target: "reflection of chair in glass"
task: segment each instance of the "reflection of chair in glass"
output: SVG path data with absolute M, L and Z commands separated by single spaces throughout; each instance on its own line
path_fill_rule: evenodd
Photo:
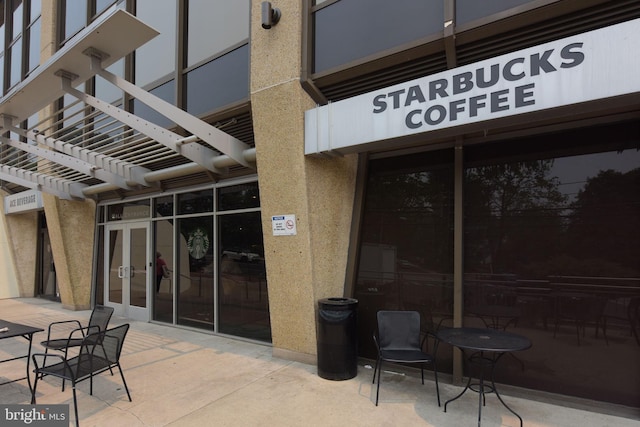
M 378 351 L 378 355 L 374 370 L 373 384 L 376 380 L 376 371 L 378 376 L 378 381 L 376 393 L 376 407 L 378 404 L 378 400 L 383 362 L 420 364 L 422 384 L 424 384 L 424 364 L 433 364 L 438 404 L 440 407 L 440 401 L 435 357 L 422 351 L 423 342 L 420 341 L 421 330 L 420 314 L 415 311 L 377 311 L 377 334 L 373 334 Z
M 85 380 L 90 379 L 90 396 L 93 391 L 93 376 L 117 367 L 120 373 L 129 401 L 132 401 L 119 361 L 123 346 L 125 337 L 129 328 L 129 323 L 107 330 L 89 334 L 82 340 L 77 356 L 70 358 L 60 355 L 39 353 L 32 356 L 35 368 L 35 380 L 32 392 L 32 404 L 36 404 L 36 390 L 39 378 L 51 375 L 62 379 L 71 381 L 72 385 L 76 426 L 79 426 L 76 390 L 76 384 Z M 54 363 L 46 365 L 47 358 L 53 358 L 57 359 Z
M 585 331 L 587 324 L 594 324 L 596 331 L 602 326 L 605 341 L 608 345 L 608 339 L 606 333 L 606 329 L 602 324 L 602 319 L 604 307 L 606 300 L 589 295 L 576 293 L 556 293 L 554 339 L 556 336 L 561 322 L 566 321 L 575 324 L 578 343 L 580 346 L 580 331 L 585 337 Z
M 634 337 L 638 345 L 640 345 L 640 339 L 639 335 L 640 325 L 640 297 L 623 297 L 621 298 L 609 299 L 605 307 L 600 325 L 605 335 L 608 327 L 612 325 L 625 328 L 628 323 L 630 336 Z

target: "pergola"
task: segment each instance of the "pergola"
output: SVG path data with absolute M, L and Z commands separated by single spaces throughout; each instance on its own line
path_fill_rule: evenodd
M 221 177 L 233 166 L 255 169 L 255 148 L 110 72 L 107 68 L 156 36 L 158 32 L 122 9 L 116 9 L 96 20 L 0 100 L 0 124 L 2 135 L 0 139 L 0 179 L 17 186 L 49 193 L 63 199 L 82 199 L 111 191 L 122 191 L 157 186 L 161 181 L 203 172 Z M 172 122 L 183 134 L 176 133 L 85 92 L 83 84 L 95 76 L 110 83 Z M 64 96 L 74 97 L 74 101 L 64 106 L 45 109 Z M 51 112 L 40 116 L 35 125 L 23 126 L 27 119 L 42 111 Z

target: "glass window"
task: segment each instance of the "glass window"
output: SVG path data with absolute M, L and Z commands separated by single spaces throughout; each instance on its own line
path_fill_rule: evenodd
M 134 99 L 134 113 L 138 116 L 155 124 L 162 127 L 168 128 L 173 123 L 168 118 L 136 99 Z M 172 104 L 175 104 L 175 80 L 172 80 L 148 92 Z
M 14 86 L 16 84 L 21 81 L 22 73 L 22 37 L 15 40 L 11 48 L 9 48 L 9 55 L 11 63 L 9 72 L 10 70 L 9 82 L 10 86 Z
M 248 97 L 249 93 L 249 48 L 247 44 L 187 73 L 187 110 L 190 114 L 198 116 L 202 114 Z
M 179 232 L 177 245 L 179 269 L 180 274 L 176 276 L 177 284 L 177 324 L 191 326 L 214 331 L 214 299 L 213 295 L 214 259 L 214 249 L 213 220 L 212 216 L 178 219 Z
M 191 67 L 197 63 L 222 52 L 249 38 L 250 0 L 233 1 L 223 0 L 190 0 L 188 4 L 188 37 L 187 66 Z
M 124 95 L 124 92 L 116 86 L 110 83 L 97 75 L 95 78 L 95 97 L 113 104 L 117 104 L 121 103 Z M 108 71 L 120 77 L 124 77 L 124 66 L 125 62 L 123 58 L 107 68 Z
M 96 0 L 96 4 L 95 8 L 96 12 L 96 16 L 99 15 L 107 9 L 107 8 L 118 1 L 114 0 Z
M 180 271 L 175 268 L 176 264 L 173 252 L 174 230 L 174 223 L 171 218 L 166 220 L 154 221 L 155 250 L 155 258 L 154 265 L 155 273 L 154 277 L 155 283 L 154 291 L 153 320 L 169 323 L 174 323 L 174 318 L 173 313 L 175 288 L 174 284 L 176 279 L 175 272 Z
M 218 217 L 219 224 L 218 228 L 221 247 L 218 294 L 219 304 L 219 332 L 261 341 L 271 342 L 271 333 L 268 300 L 268 292 L 264 259 L 263 239 L 260 212 L 251 212 L 238 214 L 224 215 Z
M 258 183 L 253 181 L 252 183 L 218 188 L 218 210 L 221 211 L 233 210 L 259 207 L 260 205 Z
M 0 96 L 4 94 L 4 82 L 5 60 L 5 13 L 4 15 L 5 7 L 5 0 L 0 0 Z
M 66 0 L 65 3 L 64 40 L 66 41 L 86 26 L 87 20 L 87 0 Z
M 12 26 L 13 30 L 12 33 L 13 39 L 21 35 L 23 30 L 23 4 L 21 0 L 12 0 L 13 15 L 12 18 L 13 25 Z
M 41 0 L 31 0 L 30 3 L 30 22 L 33 22 L 39 18 L 41 14 Z
M 176 62 L 176 26 L 177 4 L 176 0 L 137 0 L 136 17 L 160 32 L 160 34 L 136 50 L 136 58 L 135 81 L 136 85 L 143 87 L 175 71 Z
M 191 214 L 207 212 L 213 212 L 213 190 L 203 190 L 201 191 L 177 194 L 178 214 Z
M 314 61 L 314 72 L 319 72 L 423 38 L 441 32 L 444 24 L 444 2 L 440 0 L 395 0 L 392 4 L 385 0 L 350 0 L 336 2 L 321 9 L 314 13 L 315 40 Z
M 107 208 L 107 221 L 117 221 L 150 218 L 150 207 L 148 198 L 143 200 L 133 201 L 119 204 L 109 205 Z
M 523 4 L 529 3 L 533 0 L 483 0 L 481 3 L 476 0 L 456 0 L 456 24 L 459 25 L 500 12 L 504 11 Z
M 86 27 L 89 22 L 102 13 L 110 6 L 116 3 L 118 0 L 63 0 L 64 20 L 62 25 L 63 31 L 62 38 L 64 39 L 62 44 L 75 35 L 81 30 Z M 38 15 L 40 12 L 40 0 L 38 0 L 37 5 Z M 34 17 L 33 6 L 31 16 Z M 90 13 L 92 18 L 87 18 Z M 121 3 L 124 7 L 124 2 Z
M 173 196 L 165 196 L 159 197 L 154 199 L 154 217 L 168 217 L 173 216 L 173 209 L 174 205 L 173 200 Z
M 0 52 L 4 52 L 5 44 L 5 17 L 4 13 L 5 9 L 5 1 L 0 1 Z
M 464 179 L 465 209 L 464 282 L 465 325 L 497 327 L 529 336 L 535 349 L 517 354 L 518 359 L 504 358 L 495 380 L 519 386 L 632 406 L 640 402 L 640 367 L 636 362 L 640 348 L 633 334 L 633 313 L 640 304 L 640 190 L 640 142 L 636 126 L 618 125 L 539 136 L 491 146 L 465 148 L 466 166 Z M 599 378 L 596 382 L 576 383 L 575 378 Z
M 359 345 L 360 356 L 375 358 L 377 353 L 373 341 L 363 337 L 370 337 L 376 326 L 376 314 L 378 310 L 391 309 L 419 310 L 425 328 L 433 328 L 453 317 L 453 150 L 415 155 L 371 161 L 367 186 L 361 232 L 360 255 L 354 297 L 359 300 L 358 313 L 358 324 L 359 336 L 364 338 Z M 439 358 L 438 369 L 450 369 L 450 361 Z
M 28 71 L 30 72 L 38 66 L 40 62 L 40 26 L 41 20 L 39 19 L 32 24 L 29 30 L 29 42 Z

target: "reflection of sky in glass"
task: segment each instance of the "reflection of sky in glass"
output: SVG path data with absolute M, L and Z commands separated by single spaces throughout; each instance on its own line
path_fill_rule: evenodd
M 588 178 L 596 177 L 599 172 L 610 169 L 618 172 L 625 173 L 633 169 L 640 167 L 640 150 L 634 149 L 628 149 L 621 152 L 611 152 L 588 154 L 578 156 L 555 158 L 554 165 L 549 175 L 559 177 L 561 183 L 559 190 L 569 197 L 569 203 L 573 201 L 580 190 L 584 188 Z

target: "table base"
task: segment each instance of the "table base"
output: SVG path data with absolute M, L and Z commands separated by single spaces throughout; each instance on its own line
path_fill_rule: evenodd
M 478 427 L 481 427 L 482 406 L 485 406 L 486 402 L 485 395 L 488 393 L 495 393 L 502 405 L 518 418 L 520 422 L 520 427 L 523 427 L 523 420 L 517 413 L 506 404 L 498 392 L 494 380 L 494 373 L 496 362 L 506 353 L 500 353 L 493 357 L 486 357 L 482 351 L 472 354 L 468 359 L 469 364 L 475 365 L 480 367 L 480 374 L 477 382 L 472 383 L 472 376 L 469 375 L 467 383 L 462 392 L 453 398 L 445 402 L 444 407 L 444 412 L 447 412 L 447 405 L 461 397 L 468 389 L 479 394 L 478 413 Z M 485 383 L 484 378 L 484 372 L 487 367 L 491 369 L 490 385 Z

